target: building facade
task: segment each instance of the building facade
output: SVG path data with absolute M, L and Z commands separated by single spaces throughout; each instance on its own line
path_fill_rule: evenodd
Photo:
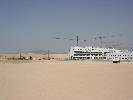
M 87 59 L 98 59 L 109 60 L 113 60 L 115 58 L 119 57 L 121 61 L 122 60 L 132 60 L 133 58 L 132 59 L 133 52 L 130 52 L 127 50 L 124 51 L 112 48 L 104 48 L 94 47 L 88 46 L 90 47 L 86 47 L 82 48 L 84 47 L 74 46 L 76 47 L 71 47 L 68 54 L 68 59 L 72 60 Z
M 128 50 L 123 51 L 122 49 L 121 51 L 117 52 L 119 51 L 112 52 L 107 54 L 107 58 L 108 60 L 112 60 L 116 58 L 120 59 L 118 60 L 129 61 L 133 61 L 133 52 L 129 52 Z

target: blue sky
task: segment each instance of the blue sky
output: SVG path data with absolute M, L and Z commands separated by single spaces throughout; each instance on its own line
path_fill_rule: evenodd
M 91 45 L 96 46 L 100 46 L 100 40 L 98 39 L 94 40 L 95 37 L 102 36 L 107 36 L 102 40 L 105 47 L 113 46 L 117 45 L 118 48 L 124 48 L 133 49 L 133 5 L 133 0 L 0 0 L 0 52 L 7 51 L 17 51 L 40 50 L 48 50 L 62 52 L 66 52 L 71 45 L 76 45 L 76 38 L 77 34 L 80 38 L 79 43 L 80 46 Z M 74 41 L 60 39 L 58 40 L 54 39 L 53 37 L 67 38 L 71 38 L 75 39 Z M 83 42 L 84 38 L 88 41 Z

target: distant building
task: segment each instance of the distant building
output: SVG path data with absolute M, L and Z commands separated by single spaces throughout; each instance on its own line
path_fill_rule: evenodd
M 115 58 L 119 58 L 121 60 L 133 60 L 133 52 L 131 52 L 127 50 L 123 51 L 125 50 L 120 50 L 112 48 L 104 48 L 94 47 L 88 46 L 90 47 L 86 47 L 82 48 L 84 47 L 74 46 L 76 47 L 71 47 L 68 54 L 68 59 L 72 60 L 87 59 L 98 59 L 109 60 L 113 60 Z
M 107 58 L 108 60 L 112 60 L 116 58 L 118 58 L 120 60 L 124 60 L 127 61 L 125 60 L 129 61 L 133 60 L 133 52 L 127 51 L 129 50 L 125 50 L 123 51 L 122 49 L 121 51 L 117 51 L 111 52 L 107 54 Z

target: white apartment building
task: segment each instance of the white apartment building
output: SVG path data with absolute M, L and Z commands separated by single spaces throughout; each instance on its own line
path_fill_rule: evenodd
M 109 60 L 113 60 L 113 59 L 118 57 L 119 58 L 121 59 L 119 60 L 132 60 L 133 58 L 133 52 L 129 52 L 128 50 L 124 51 L 112 48 L 104 48 L 94 47 L 88 46 L 90 47 L 86 47 L 82 48 L 84 47 L 74 46 L 76 47 L 71 47 L 68 54 L 68 59 L 72 60 L 87 59 L 100 59 Z
M 107 58 L 108 60 L 112 60 L 116 58 L 118 58 L 120 60 L 130 61 L 133 60 L 133 52 L 129 52 L 128 50 L 123 51 L 122 49 L 121 51 L 117 51 L 113 52 L 107 54 Z

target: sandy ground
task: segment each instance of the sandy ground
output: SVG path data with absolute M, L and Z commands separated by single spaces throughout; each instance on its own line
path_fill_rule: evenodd
M 49 62 L 51 61 L 46 61 L 44 62 L 23 63 L 21 64 L 0 64 L 0 100 L 133 100 L 133 63 L 126 63 L 114 64 L 110 62 L 95 62 L 68 61 L 55 61 Z

